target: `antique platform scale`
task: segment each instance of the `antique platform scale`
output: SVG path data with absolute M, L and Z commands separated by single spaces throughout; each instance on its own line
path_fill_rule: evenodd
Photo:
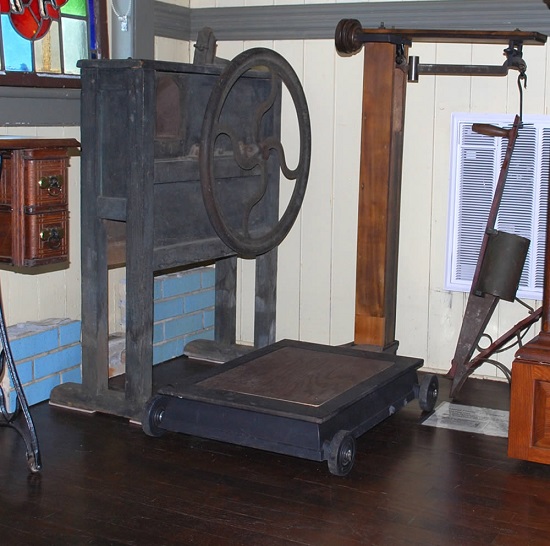
M 258 48 L 244 52 L 224 67 L 215 62 L 210 33 L 199 44 L 193 65 L 142 60 L 82 61 L 82 190 L 83 194 L 82 227 L 82 320 L 83 384 L 63 384 L 52 391 L 51 403 L 67 407 L 111 413 L 141 422 L 146 433 L 157 437 L 168 429 L 326 462 L 332 474 L 345 475 L 353 467 L 355 438 L 416 397 L 424 410 L 432 410 L 437 396 L 437 378 L 430 375 L 419 385 L 416 372 L 423 361 L 395 355 L 394 318 L 398 207 L 405 83 L 403 67 L 396 65 L 396 52 L 403 53 L 410 40 L 407 33 L 375 31 L 365 56 L 365 69 L 379 72 L 372 89 L 366 84 L 364 106 L 376 115 L 363 124 L 362 186 L 366 170 L 377 174 L 368 191 L 362 191 L 358 244 L 369 245 L 368 261 L 360 246 L 355 347 L 332 347 L 285 340 L 275 343 L 276 249 L 293 225 L 304 196 L 310 161 L 309 114 L 301 86 L 290 65 L 274 51 Z M 216 263 L 216 295 L 215 342 L 199 344 L 202 351 L 236 357 L 222 365 L 194 375 L 183 373 L 163 385 L 154 385 L 152 367 L 153 273 L 204 262 Z M 124 391 L 108 387 L 107 275 L 109 263 L 126 262 L 127 280 L 126 377 Z M 235 344 L 236 256 L 256 259 L 254 352 Z M 296 168 L 287 166 L 280 138 L 281 89 L 284 83 L 297 113 L 301 150 Z M 342 21 L 337 30 L 337 44 L 356 47 L 369 32 Z M 294 184 L 288 208 L 279 216 L 279 173 Z M 368 134 L 377 147 L 390 143 L 391 152 L 384 166 L 368 157 Z M 381 190 L 380 217 L 364 215 L 365 195 L 377 193 L 373 183 Z M 386 217 L 385 238 L 369 239 L 373 221 L 378 222 Z M 537 34 L 505 33 L 506 40 L 543 42 Z M 384 279 L 373 278 L 369 264 L 379 264 L 382 259 Z M 379 352 L 365 350 L 365 344 L 386 350 Z M 117 249 L 126 250 L 122 257 L 113 255 Z
M 523 265 L 521 254 L 526 253 L 525 242 L 501 231 L 496 238 L 494 226 L 510 160 L 521 119 L 522 87 L 526 81 L 526 64 L 523 58 L 523 45 L 544 45 L 547 37 L 537 32 L 504 31 L 401 29 L 384 28 L 362 29 L 358 20 L 341 20 L 336 30 L 336 47 L 341 53 L 352 54 L 364 47 L 363 119 L 359 206 L 358 252 L 356 302 L 355 343 L 373 345 L 385 348 L 395 346 L 395 324 L 399 215 L 404 113 L 407 81 L 416 81 L 421 74 L 444 75 L 506 76 L 511 68 L 517 71 L 520 96 L 520 115 L 510 129 L 475 123 L 474 130 L 486 135 L 502 137 L 508 139 L 507 154 L 502 166 L 470 295 L 458 342 L 448 375 L 452 379 L 451 396 L 456 396 L 471 373 L 516 337 L 520 343 L 520 335 L 541 317 L 541 309 L 534 311 L 479 353 L 473 356 L 499 299 L 513 300 Z M 418 57 L 407 58 L 407 51 L 413 42 L 506 44 L 504 64 L 495 66 L 477 65 L 420 64 Z M 374 237 L 375 233 L 385 233 L 385 237 Z

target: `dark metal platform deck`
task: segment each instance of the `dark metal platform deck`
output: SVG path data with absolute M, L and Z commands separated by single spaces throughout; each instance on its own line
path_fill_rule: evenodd
M 414 399 L 419 397 L 420 390 L 416 370 L 422 366 L 421 359 L 365 351 L 347 347 L 335 347 L 295 341 L 283 340 L 195 376 L 185 384 L 175 384 L 161 388 L 147 405 L 143 421 L 144 430 L 155 437 L 168 430 L 296 456 L 318 461 L 329 460 L 345 445 L 352 462 L 345 469 L 347 474 L 353 463 L 355 439 Z M 437 394 L 437 384 L 434 392 L 429 392 L 429 403 Z

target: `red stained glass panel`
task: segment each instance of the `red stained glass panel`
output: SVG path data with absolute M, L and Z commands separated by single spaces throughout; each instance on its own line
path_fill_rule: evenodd
M 22 0 L 20 4 L 22 12 L 10 12 L 11 5 L 9 0 L 0 0 L 0 12 L 10 14 L 10 18 L 13 26 L 20 35 L 29 40 L 36 40 L 40 39 L 46 35 L 50 28 L 52 20 L 59 20 L 60 16 L 60 8 L 69 2 L 70 0 L 43 0 Z
M 38 17 L 32 9 L 27 9 L 21 14 L 11 14 L 10 17 L 12 24 L 16 31 L 23 37 L 29 40 L 39 39 L 44 36 L 49 29 L 50 25 L 50 19 L 42 19 L 38 14 Z
M 95 53 L 98 47 L 96 43 L 94 9 L 95 0 L 0 0 L 1 29 L 0 34 L 0 69 L 10 73 L 21 73 L 78 76 L 80 72 L 77 64 L 80 59 L 88 58 Z M 42 85 L 38 80 L 30 80 L 26 75 L 23 85 Z M 64 80 L 64 87 L 70 80 Z

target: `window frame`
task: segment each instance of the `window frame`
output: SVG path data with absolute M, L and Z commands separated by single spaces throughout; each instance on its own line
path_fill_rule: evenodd
M 0 118 L 0 127 L 79 127 L 81 122 L 80 113 L 80 80 L 78 80 L 78 88 L 60 87 L 46 87 L 16 86 L 12 83 L 3 85 L 0 80 L 0 97 L 2 104 L 2 114 Z M 146 59 L 154 56 L 155 29 L 169 30 L 170 24 L 181 20 L 174 16 L 174 12 L 189 14 L 189 8 L 181 8 L 153 0 L 140 0 L 133 3 L 134 11 L 133 33 L 141 38 L 133 42 L 133 57 Z M 101 11 L 102 16 L 101 31 L 105 33 L 101 38 L 103 58 L 111 58 L 108 35 L 108 12 L 106 0 L 94 0 L 103 3 L 106 11 Z M 156 18 L 160 13 L 160 23 Z M 116 27 L 111 33 L 116 33 Z
M 78 89 L 81 87 L 79 75 L 71 75 L 47 74 L 32 72 L 21 72 L 0 70 L 0 87 L 26 87 L 43 88 Z M 93 54 L 99 58 L 109 58 L 108 37 L 107 6 L 107 0 L 94 0 L 94 7 L 97 49 Z

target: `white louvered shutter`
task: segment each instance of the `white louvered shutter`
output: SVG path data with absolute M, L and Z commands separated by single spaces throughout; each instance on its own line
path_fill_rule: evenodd
M 509 127 L 514 119 L 509 116 L 484 116 L 469 114 L 454 114 L 453 127 L 449 220 L 446 285 L 447 290 L 469 291 L 475 270 L 493 196 L 506 150 L 507 139 L 477 134 L 471 130 L 472 123 L 489 123 L 503 127 Z M 543 282 L 548 183 L 550 156 L 550 117 L 526 118 L 517 138 L 499 211 L 496 229 L 526 237 L 532 241 L 520 282 L 519 297 L 541 299 Z

